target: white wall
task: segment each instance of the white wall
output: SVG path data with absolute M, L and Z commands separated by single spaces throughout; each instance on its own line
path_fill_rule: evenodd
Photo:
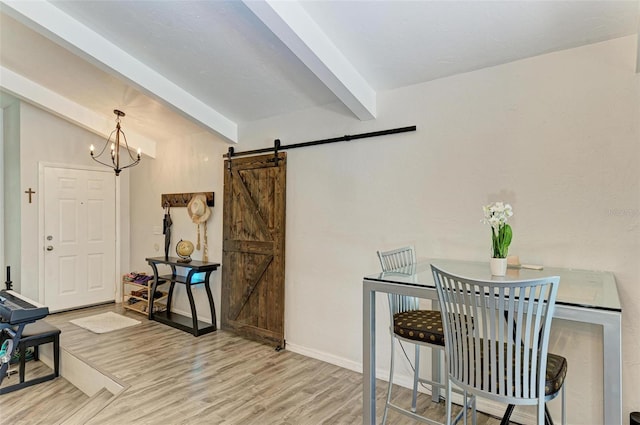
M 228 145 L 222 141 L 212 143 L 208 135 L 204 134 L 200 137 L 180 139 L 158 145 L 155 159 L 145 159 L 137 166 L 129 170 L 131 178 L 131 271 L 153 273 L 145 258 L 164 256 L 164 235 L 162 234 L 164 211 L 161 204 L 161 195 L 175 193 L 214 192 L 214 205 L 207 226 L 209 262 L 221 262 L 222 254 L 222 213 L 223 179 L 222 154 L 226 152 Z M 173 222 L 171 244 L 169 255 L 176 257 L 175 249 L 176 243 L 181 239 L 192 241 L 196 246 L 197 234 L 197 227 L 188 216 L 187 209 L 183 208 L 171 208 L 170 213 Z M 199 319 L 211 322 L 211 316 L 203 285 L 196 285 L 193 289 Z M 182 285 L 177 285 L 174 294 L 173 310 L 191 317 L 185 289 Z M 220 295 L 221 269 L 211 274 L 210 283 L 214 295 L 218 324 L 220 319 Z M 203 248 L 199 251 L 195 250 L 191 257 L 196 260 L 202 260 Z M 201 224 L 201 243 L 204 242 L 204 229 Z M 160 269 L 161 274 L 170 273 L 170 269 Z M 184 269 L 178 272 L 186 273 Z
M 20 262 L 21 254 L 20 226 L 21 220 L 20 215 L 21 211 L 20 182 L 19 176 L 20 172 L 20 146 L 19 142 L 20 136 L 20 104 L 16 102 L 3 109 L 3 138 L 4 148 L 3 169 L 4 181 L 3 185 L 4 211 L 4 264 L 11 267 L 11 279 L 14 284 L 13 289 L 20 291 L 21 273 L 21 266 Z
M 550 54 L 383 93 L 378 96 L 378 119 L 361 123 L 336 104 L 242 126 L 239 150 L 271 145 L 276 137 L 286 144 L 417 124 L 418 132 L 289 151 L 287 200 L 286 339 L 290 348 L 346 365 L 361 364 L 361 277 L 379 270 L 375 250 L 415 244 L 418 256 L 479 260 L 488 260 L 490 246 L 489 229 L 481 223 L 481 205 L 501 199 L 514 205 L 512 252 L 526 262 L 553 266 L 614 271 L 623 307 L 624 417 L 640 406 L 640 244 L 640 74 L 635 73 L 636 37 L 628 37 L 584 47 Z M 602 416 L 601 330 L 596 327 L 555 320 L 552 347 L 569 357 L 569 373 L 567 382 L 569 422 L 591 424 Z M 386 365 L 388 342 L 384 322 L 378 324 L 379 365 Z M 377 317 L 389 320 L 382 304 Z
M 19 267 L 12 268 L 12 278 L 23 295 L 35 300 L 40 300 L 40 273 L 38 261 L 44 243 L 39 238 L 39 209 L 42 188 L 39 187 L 39 166 L 40 162 L 82 168 L 95 167 L 96 163 L 92 161 L 89 155 L 89 145 L 101 146 L 104 142 L 102 138 L 34 106 L 24 102 L 19 102 L 19 120 L 12 120 L 12 129 L 19 122 L 19 154 L 14 164 L 19 164 L 9 178 L 16 184 L 6 185 L 8 192 L 4 195 L 12 198 L 19 207 L 20 215 L 19 225 L 21 245 L 19 261 Z M 123 245 L 121 262 L 124 270 L 128 269 L 129 259 L 128 176 L 124 171 L 119 178 L 122 193 L 121 208 L 126 215 L 122 221 L 121 232 Z M 24 192 L 30 187 L 36 192 L 30 205 L 27 196 Z M 14 221 L 8 221 L 6 225 L 15 226 Z M 10 254 L 12 247 L 7 249 L 7 259 Z

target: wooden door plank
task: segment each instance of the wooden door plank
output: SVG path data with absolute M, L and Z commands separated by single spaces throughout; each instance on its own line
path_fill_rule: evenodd
M 255 273 L 250 279 L 250 283 L 246 286 L 243 294 L 240 300 L 234 307 L 230 312 L 230 316 L 233 320 L 237 319 L 240 313 L 255 290 L 257 286 L 273 259 L 272 255 L 265 257 L 265 258 L 258 268 Z
M 263 217 L 258 206 L 251 195 L 244 181 L 240 176 L 237 170 L 233 170 L 232 173 L 234 177 L 233 182 L 237 186 L 233 188 L 238 190 L 243 198 L 254 218 L 257 222 L 258 227 L 262 231 L 265 238 L 268 239 L 272 239 L 271 231 L 269 229 L 266 222 Z
M 273 252 L 275 245 L 273 241 L 251 241 L 237 240 L 225 240 L 223 243 L 223 250 L 233 252 L 242 252 L 256 254 L 270 254 Z

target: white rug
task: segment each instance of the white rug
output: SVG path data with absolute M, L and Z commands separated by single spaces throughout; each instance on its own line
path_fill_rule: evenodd
M 140 321 L 126 317 L 116 313 L 108 312 L 105 313 L 78 319 L 70 320 L 73 324 L 99 334 L 113 331 L 136 325 L 141 323 Z

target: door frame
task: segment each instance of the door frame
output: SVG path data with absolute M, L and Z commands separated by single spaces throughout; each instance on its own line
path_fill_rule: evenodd
M 44 168 L 58 168 L 87 171 L 115 173 L 110 168 L 48 162 L 38 161 L 38 190 L 41 194 L 42 202 L 39 202 L 38 213 L 38 244 L 40 244 L 38 258 L 38 292 L 39 300 L 43 302 L 45 293 L 44 282 L 44 269 L 45 259 L 44 255 L 45 237 L 44 224 L 45 220 L 44 213 Z M 120 179 L 116 178 L 114 174 L 115 184 L 115 243 L 114 285 L 114 300 L 119 300 L 118 293 L 120 289 L 118 283 L 120 275 L 121 259 L 120 238 L 121 240 L 121 223 L 120 214 L 121 210 L 120 195 Z

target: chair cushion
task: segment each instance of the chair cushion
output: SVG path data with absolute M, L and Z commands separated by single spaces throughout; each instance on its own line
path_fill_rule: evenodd
M 414 310 L 410 311 L 402 312 L 394 314 L 394 321 L 393 325 L 394 333 L 401 337 L 408 339 L 441 346 L 445 346 L 445 340 L 441 315 L 440 311 L 426 310 Z
M 547 358 L 547 365 L 545 375 L 545 395 L 547 396 L 555 394 L 561 389 L 567 374 L 568 364 L 566 358 L 552 353 L 548 353 Z M 507 370 L 505 369 L 504 374 L 505 384 L 507 384 L 506 380 L 507 378 Z M 484 350 L 482 345 L 480 351 L 480 355 L 484 357 Z M 515 372 L 515 356 L 513 356 L 513 366 Z M 507 356 L 507 350 L 505 347 L 504 353 L 505 359 Z M 520 354 L 524 356 L 524 349 Z M 483 377 L 481 374 L 480 378 L 483 382 Z M 490 376 L 493 371 L 489 371 Z M 511 391 L 515 391 L 514 386 Z
M 560 390 L 566 377 L 568 366 L 566 359 L 564 357 L 550 353 L 547 354 L 547 365 L 545 379 L 545 395 L 550 395 L 554 394 Z
M 51 325 L 43 320 L 38 320 L 38 321 L 25 325 L 22 335 L 22 339 L 30 338 L 31 337 L 44 336 L 49 334 L 53 335 L 60 334 L 61 330 L 55 326 Z

